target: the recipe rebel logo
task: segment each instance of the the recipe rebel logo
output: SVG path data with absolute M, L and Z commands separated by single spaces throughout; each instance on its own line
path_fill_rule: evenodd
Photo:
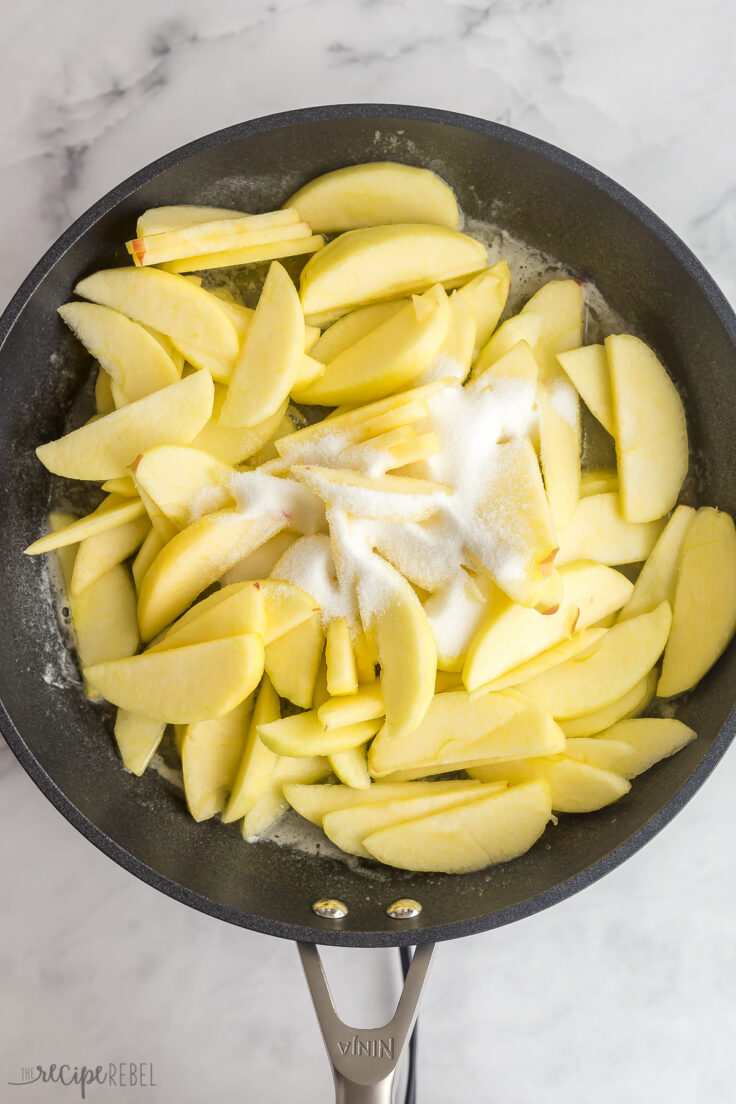
M 7 1085 L 17 1087 L 45 1084 L 60 1085 L 76 1089 L 81 1100 L 88 1100 L 88 1090 L 93 1086 L 124 1090 L 153 1088 L 157 1087 L 152 1062 L 112 1062 L 104 1065 L 100 1064 L 93 1067 L 65 1063 L 39 1064 L 21 1067 L 19 1077 L 7 1081 Z

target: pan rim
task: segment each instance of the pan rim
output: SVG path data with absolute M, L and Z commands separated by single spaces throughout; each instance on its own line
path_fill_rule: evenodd
M 322 921 L 308 927 L 256 915 L 222 904 L 162 875 L 126 850 L 79 811 L 43 768 L 22 738 L 0 700 L 0 731 L 19 763 L 52 805 L 92 844 L 123 868 L 150 886 L 199 911 L 246 929 L 291 940 L 354 947 L 383 947 L 442 941 L 491 930 L 533 915 L 562 901 L 604 877 L 645 845 L 675 817 L 702 786 L 736 736 L 736 706 L 730 714 L 706 755 L 666 804 L 624 842 L 558 885 L 492 914 L 438 925 L 393 931 L 342 930 L 338 922 Z M 357 103 L 318 106 L 269 114 L 215 131 L 185 144 L 136 171 L 107 192 L 60 235 L 31 270 L 0 316 L 0 350 L 34 291 L 72 245 L 101 218 L 140 187 L 193 156 L 242 137 L 301 124 L 338 119 L 380 118 L 429 122 L 485 134 L 540 156 L 575 174 L 616 202 L 654 234 L 698 285 L 736 348 L 736 316 L 719 286 L 683 240 L 647 206 L 610 177 L 583 160 L 554 145 L 510 127 L 474 116 L 427 107 L 390 104 Z

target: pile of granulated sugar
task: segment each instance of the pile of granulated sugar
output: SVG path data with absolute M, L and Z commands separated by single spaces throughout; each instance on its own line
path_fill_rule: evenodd
M 287 527 L 303 534 L 312 534 L 325 530 L 324 506 L 320 498 L 298 481 L 287 477 L 274 475 L 259 468 L 250 471 L 238 472 L 230 479 L 229 490 L 235 500 L 237 511 L 246 517 L 258 518 L 266 516 L 283 518 Z
M 272 578 L 288 582 L 307 592 L 321 608 L 324 628 L 333 620 L 344 617 L 352 621 L 354 617 L 354 602 L 342 591 L 337 577 L 330 538 L 326 533 L 298 538 L 278 560 L 271 571 Z

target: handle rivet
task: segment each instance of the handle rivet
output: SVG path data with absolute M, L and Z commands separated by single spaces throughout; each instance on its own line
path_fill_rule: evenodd
M 386 910 L 388 916 L 396 920 L 404 920 L 416 918 L 422 911 L 422 905 L 414 899 L 403 898 L 405 899 L 399 899 L 390 904 Z
M 315 914 L 323 918 L 335 920 L 339 920 L 345 918 L 349 911 L 347 905 L 338 899 L 325 898 L 317 901 L 312 905 L 312 909 Z

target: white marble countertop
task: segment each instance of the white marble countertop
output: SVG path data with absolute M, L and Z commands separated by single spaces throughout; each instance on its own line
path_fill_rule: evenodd
M 497 119 L 555 142 L 599 166 L 634 191 L 684 237 L 734 302 L 736 294 L 736 150 L 733 141 L 733 54 L 736 17 L 731 0 L 620 0 L 614 5 L 556 0 L 251 0 L 202 4 L 194 0 L 130 0 L 124 5 L 30 0 L 5 7 L 0 22 L 3 47 L 0 204 L 3 244 L 0 297 L 4 301 L 59 232 L 119 179 L 178 144 L 246 117 L 317 103 L 377 100 L 439 106 Z M 736 758 L 732 753 L 678 819 L 646 848 L 605 880 L 551 911 L 506 929 L 439 947 L 421 1019 L 420 1101 L 431 1104 L 476 1100 L 529 1104 L 615 1104 L 625 1098 L 654 1104 L 726 1104 L 733 1100 L 736 969 L 732 917 L 736 904 L 732 816 Z M 295 951 L 290 944 L 239 930 L 185 909 L 134 879 L 96 851 L 45 802 L 4 745 L 0 749 L 0 797 L 6 830 L 0 835 L 0 978 L 0 1101 L 78 1100 L 74 1089 L 6 1086 L 26 1064 L 55 1062 L 151 1061 L 157 1086 L 144 1092 L 112 1088 L 91 1092 L 92 1101 L 155 1100 L 183 1104 L 236 1097 L 246 1102 L 318 1104 L 330 1098 L 330 1078 Z M 377 1020 L 397 991 L 397 964 L 388 952 L 328 951 L 342 1011 Z M 348 978 L 367 991 L 360 1003 L 348 996 Z

